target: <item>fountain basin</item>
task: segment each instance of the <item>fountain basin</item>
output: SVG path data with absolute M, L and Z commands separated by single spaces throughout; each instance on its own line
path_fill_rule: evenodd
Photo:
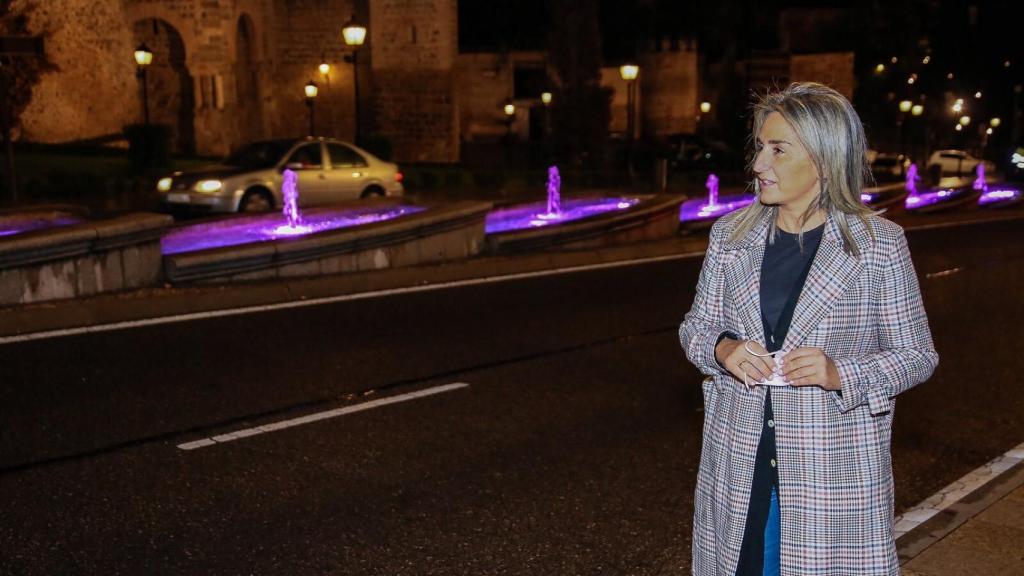
M 708 223 L 724 215 L 747 206 L 756 201 L 756 197 L 749 194 L 732 194 L 718 197 L 714 205 L 710 205 L 707 198 L 703 197 L 688 200 L 682 204 L 679 216 L 680 222 L 684 224 L 693 224 Z
M 94 222 L 82 220 L 77 223 L 38 228 L 0 237 L 0 305 L 22 304 L 86 296 L 155 285 L 161 282 L 161 261 L 159 239 L 172 221 L 170 216 L 140 213 Z M 35 221 L 34 216 L 19 221 Z
M 40 206 L 32 208 L 17 210 L 9 210 L 0 212 L 0 238 L 26 233 L 78 224 L 85 221 L 86 215 L 83 209 L 71 206 Z
M 493 210 L 487 215 L 486 230 L 488 234 L 493 234 L 562 224 L 610 212 L 626 210 L 640 203 L 639 197 L 613 197 L 611 198 L 573 198 L 562 201 L 560 213 L 555 214 L 547 213 L 546 203 L 536 203 L 517 205 Z
M 993 208 L 997 208 L 1014 205 L 1020 202 L 1024 197 L 1024 192 L 1021 187 L 1007 184 L 990 185 L 981 195 L 978 200 L 979 207 Z
M 907 190 L 905 185 L 901 183 L 896 183 L 887 185 L 868 188 L 863 189 L 861 196 L 861 201 L 865 204 L 874 208 L 880 208 L 895 204 L 906 198 L 907 194 Z
M 170 282 L 235 282 L 287 277 L 311 276 L 399 267 L 466 257 L 478 254 L 483 245 L 485 215 L 492 205 L 484 202 L 459 202 L 436 206 L 403 204 L 401 199 L 384 199 L 375 201 L 359 201 L 307 210 L 303 214 L 303 222 L 312 229 L 301 234 L 280 233 L 284 220 L 280 214 L 245 216 L 182 226 L 168 234 L 165 243 L 164 272 Z M 203 235 L 214 236 L 222 233 L 242 241 L 229 244 L 202 240 Z M 176 251 L 186 245 L 194 249 Z M 195 239 L 197 243 L 187 243 L 184 239 Z
M 975 198 L 979 192 L 970 186 L 934 189 L 907 196 L 903 203 L 906 211 L 923 213 L 939 211 L 958 206 Z
M 425 210 L 423 206 L 403 205 L 363 205 L 333 210 L 306 211 L 300 225 L 291 226 L 282 214 L 271 214 L 255 216 L 247 216 L 181 226 L 169 232 L 161 241 L 163 255 L 170 255 L 216 248 L 222 248 L 246 244 L 301 237 L 328 231 L 390 220 Z
M 673 236 L 678 228 L 678 211 L 683 197 L 670 195 L 639 195 L 635 196 L 566 198 L 561 199 L 562 217 L 545 218 L 546 204 L 542 202 L 508 207 L 492 211 L 488 216 L 486 244 L 490 252 L 510 252 L 543 249 L 553 247 L 574 249 L 587 248 Z

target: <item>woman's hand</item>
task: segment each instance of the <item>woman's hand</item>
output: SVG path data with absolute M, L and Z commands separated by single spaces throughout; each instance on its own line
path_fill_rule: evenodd
M 794 386 L 818 386 L 827 390 L 841 390 L 842 385 L 838 371 L 832 359 L 819 348 L 807 347 L 793 349 L 782 358 L 783 374 L 786 381 Z
M 749 381 L 757 383 L 770 378 L 776 366 L 771 356 L 760 357 L 750 353 L 746 348 L 761 354 L 767 354 L 766 349 L 760 344 L 754 341 L 735 340 L 726 337 L 715 347 L 715 358 L 723 366 L 736 378 L 742 382 Z

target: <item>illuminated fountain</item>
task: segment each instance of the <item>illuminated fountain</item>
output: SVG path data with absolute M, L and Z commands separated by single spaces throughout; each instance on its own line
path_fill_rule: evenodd
M 707 202 L 702 198 L 689 200 L 682 204 L 680 211 L 680 221 L 685 222 L 705 221 L 716 218 L 728 213 L 747 206 L 755 201 L 755 197 L 747 194 L 728 195 L 720 198 L 719 193 L 719 178 L 714 174 L 709 174 L 705 184 L 708 191 Z
M 583 198 L 562 199 L 560 194 L 561 180 L 557 166 L 551 166 L 548 171 L 547 192 L 546 203 L 535 203 L 516 205 L 491 211 L 486 218 L 486 234 L 492 234 L 552 226 L 606 213 L 626 210 L 640 203 L 640 198 L 631 197 Z
M 998 207 L 1007 206 L 1019 202 L 1024 196 L 1020 187 L 1011 186 L 1006 184 L 995 185 L 990 188 L 985 179 L 985 171 L 984 164 L 979 163 L 976 170 L 976 178 L 973 184 L 973 188 L 981 194 L 978 200 L 978 205 L 982 207 Z
M 539 219 L 546 220 L 556 220 L 562 217 L 561 208 L 561 196 L 560 192 L 561 182 L 559 170 L 555 165 L 548 168 L 547 195 L 547 209 L 545 213 L 537 215 Z
M 342 208 L 323 208 L 310 211 L 304 218 L 298 207 L 299 192 L 296 173 L 290 170 L 284 170 L 282 186 L 283 204 L 282 214 L 272 214 L 235 218 L 178 227 L 165 235 L 161 242 L 162 253 L 167 255 L 289 238 L 300 237 L 315 233 L 384 221 L 424 211 L 424 207 L 405 205 L 378 205 L 374 204 Z
M 303 225 L 298 206 L 298 201 L 299 193 L 297 185 L 297 176 L 294 171 L 286 169 L 283 173 L 282 189 L 283 203 L 282 211 L 288 223 L 275 229 L 275 233 L 280 236 L 291 236 L 307 234 L 311 231 L 311 227 Z
M 905 209 L 909 211 L 920 211 L 924 212 L 937 210 L 958 204 L 972 196 L 974 191 L 971 187 L 945 188 L 923 192 L 917 192 L 917 168 L 913 163 L 907 173 L 907 186 L 908 195 L 904 202 Z

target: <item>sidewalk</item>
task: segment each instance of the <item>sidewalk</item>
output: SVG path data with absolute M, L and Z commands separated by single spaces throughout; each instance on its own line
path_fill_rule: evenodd
M 903 565 L 903 576 L 1024 576 L 1024 462 L 1005 472 L 985 486 L 905 536 L 898 543 L 902 560 L 912 553 L 912 558 Z

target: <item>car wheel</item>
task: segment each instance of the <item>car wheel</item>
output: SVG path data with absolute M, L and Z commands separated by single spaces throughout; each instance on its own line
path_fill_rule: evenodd
M 381 187 L 377 186 L 370 186 L 365 189 L 361 195 L 361 199 L 380 198 L 385 197 L 385 191 Z
M 271 195 L 268 191 L 261 189 L 247 191 L 244 195 L 239 204 L 239 212 L 266 212 L 273 209 L 273 199 Z

